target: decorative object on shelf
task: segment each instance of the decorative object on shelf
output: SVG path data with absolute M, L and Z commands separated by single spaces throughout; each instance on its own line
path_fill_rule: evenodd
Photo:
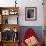
M 18 0 L 15 0 L 15 8 L 17 3 L 16 1 Z
M 14 32 L 17 32 L 16 28 L 15 27 Z
M 11 40 L 12 40 L 12 30 L 9 28 L 5 28 L 2 33 L 3 33 L 2 36 L 2 40 L 6 41 Z
M 2 24 L 8 24 L 8 16 L 5 15 L 5 17 L 3 14 L 2 18 L 3 16 L 2 20 Z
M 2 15 L 9 15 L 9 10 L 2 10 Z
M 25 20 L 28 21 L 33 21 L 37 20 L 37 8 L 35 7 L 26 7 L 25 10 Z
M 15 41 L 18 40 L 18 32 L 14 32 L 13 40 Z
M 10 40 L 14 41 L 18 40 L 18 32 L 15 31 L 8 27 L 6 28 L 4 28 L 2 32 L 2 36 L 1 36 L 3 41 L 10 41 Z
M 17 40 L 18 40 L 18 33 L 16 28 L 15 26 L 13 31 L 15 32 L 14 35 L 14 41 Z
M 10 10 L 10 13 L 8 14 L 12 15 L 16 15 L 18 12 L 15 10 Z
M 9 18 L 5 19 L 5 24 L 8 24 L 8 19 Z

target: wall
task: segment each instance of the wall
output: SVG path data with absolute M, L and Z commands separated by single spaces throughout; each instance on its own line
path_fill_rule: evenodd
M 43 23 L 44 18 L 43 11 L 43 5 L 42 4 L 43 0 L 20 0 L 22 1 L 18 0 L 17 1 L 18 4 L 16 5 L 19 6 L 20 10 L 19 8 L 19 16 L 20 14 L 19 18 L 19 22 L 20 26 L 43 26 L 44 22 Z M 37 7 L 37 20 L 35 21 L 25 21 L 25 7 Z M 15 5 L 14 1 L 16 0 L 8 0 L 10 1 L 6 0 L 0 0 L 0 6 L 2 7 L 6 6 L 5 7 L 9 6 L 7 7 L 11 6 L 15 6 Z M 10 19 L 9 18 L 9 20 L 10 20 Z
M 19 21 L 20 23 L 19 24 L 23 26 L 43 26 L 43 16 L 44 18 L 43 11 L 42 0 L 26 0 L 22 2 L 23 1 L 21 0 L 21 3 L 22 1 L 20 8 L 21 6 L 20 11 L 20 16 Z M 25 7 L 37 7 L 37 21 L 25 21 Z M 21 21 L 20 19 L 21 17 Z M 22 9 L 22 10 L 21 11 L 21 9 Z

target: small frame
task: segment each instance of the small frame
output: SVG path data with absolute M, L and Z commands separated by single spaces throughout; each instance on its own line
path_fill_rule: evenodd
M 2 10 L 2 15 L 9 15 L 9 10 Z
M 26 7 L 25 10 L 25 20 L 28 21 L 33 21 L 37 20 L 37 8 L 35 7 Z
M 15 10 L 10 10 L 9 13 L 11 15 L 16 15 L 18 12 Z

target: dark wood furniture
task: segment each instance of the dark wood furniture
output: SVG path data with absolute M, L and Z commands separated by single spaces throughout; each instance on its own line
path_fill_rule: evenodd
M 3 46 L 18 46 L 18 41 L 4 41 L 6 42 L 2 42 Z
M 8 18 L 5 19 L 5 17 L 11 16 L 15 16 L 16 17 L 17 15 L 17 19 L 18 20 L 19 13 L 19 7 L 0 7 L 0 12 L 1 24 L 6 24 L 7 23 L 8 25 Z M 17 24 L 19 22 L 17 21 Z M 5 20 L 5 21 L 4 22 L 4 20 Z
M 15 32 L 15 33 L 19 31 L 18 17 L 19 17 L 19 7 L 0 7 L 0 31 L 1 33 L 0 36 L 1 36 L 1 38 L 0 38 L 1 41 L 0 41 L 0 46 L 18 46 L 19 40 L 16 40 L 16 39 L 14 40 L 11 39 L 11 40 L 6 41 L 6 40 L 2 40 L 2 33 L 4 29 L 8 28 Z M 10 24 L 8 23 L 8 19 L 7 19 L 8 16 L 14 16 L 15 17 L 17 16 L 17 23 L 16 24 Z M 4 20 L 6 20 L 4 21 Z M 6 18 L 6 19 L 5 19 Z M 16 29 L 16 30 L 15 30 Z

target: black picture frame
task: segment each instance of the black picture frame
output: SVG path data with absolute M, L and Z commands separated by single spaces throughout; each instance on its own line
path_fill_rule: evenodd
M 37 19 L 37 8 L 35 7 L 25 7 L 25 20 L 28 21 L 36 21 Z

